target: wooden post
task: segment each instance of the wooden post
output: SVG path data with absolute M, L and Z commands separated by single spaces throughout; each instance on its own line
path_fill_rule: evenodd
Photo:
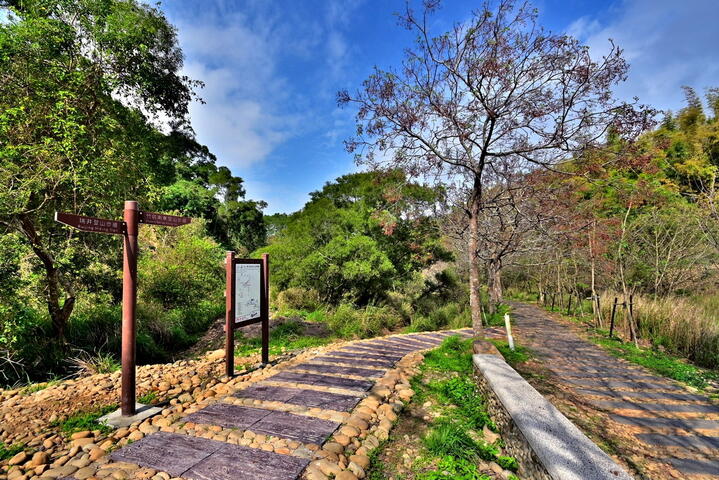
M 509 314 L 504 314 L 505 327 L 508 341 L 508 345 L 511 350 L 514 351 L 515 349 L 514 342 L 512 334 L 511 325 Z
M 225 350 L 226 368 L 226 375 L 230 377 L 234 376 L 234 330 L 235 308 L 235 284 L 234 277 L 235 273 L 234 262 L 234 251 L 227 251 L 225 263 L 226 269 L 226 290 L 225 294 L 226 300 L 226 320 L 225 324 L 226 334 Z
M 634 294 L 630 295 L 629 303 L 629 307 L 630 317 L 635 323 L 636 327 L 636 332 L 637 336 L 639 335 L 640 325 L 640 320 L 634 316 L 633 301 L 633 295 Z
M 614 304 L 613 302 L 611 317 L 610 324 L 609 337 L 611 338 L 613 335 L 614 326 L 616 309 L 618 300 L 616 296 L 614 299 Z
M 136 382 L 136 319 L 136 307 L 138 228 L 138 206 L 136 201 L 125 201 L 124 208 L 124 220 L 126 224 L 126 231 L 123 244 L 123 282 L 121 360 L 122 365 L 121 380 L 121 412 L 123 416 L 133 416 L 136 412 L 136 394 L 135 390 Z
M 262 309 L 262 322 L 261 326 L 262 336 L 262 350 L 261 355 L 263 364 L 269 364 L 269 299 L 270 293 L 269 270 L 269 254 L 263 252 L 262 256 L 264 275 L 264 283 L 263 287 L 265 300 Z
M 68 225 L 83 231 L 99 233 L 123 235 L 123 285 L 122 294 L 121 385 L 121 416 L 132 416 L 136 414 L 136 303 L 137 281 L 138 233 L 140 223 L 176 227 L 190 223 L 191 218 L 156 213 L 139 211 L 137 201 L 124 201 L 124 221 L 119 221 L 60 212 L 55 212 L 55 221 Z

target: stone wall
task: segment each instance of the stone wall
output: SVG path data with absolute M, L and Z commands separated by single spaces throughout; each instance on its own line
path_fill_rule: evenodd
M 473 355 L 477 382 L 487 399 L 489 411 L 500 430 L 501 436 L 505 440 L 508 453 L 517 458 L 520 463 L 519 475 L 524 479 L 551 480 L 631 480 L 629 475 L 528 383 L 498 355 L 485 353 Z
M 529 443 L 522 433 L 513 422 L 511 416 L 504 407 L 499 399 L 487 382 L 484 376 L 475 369 L 475 378 L 482 393 L 486 399 L 489 412 L 498 429 L 501 436 L 504 441 L 506 453 L 514 457 L 519 461 L 520 467 L 518 474 L 522 479 L 535 480 L 552 480 L 552 478 L 534 453 Z

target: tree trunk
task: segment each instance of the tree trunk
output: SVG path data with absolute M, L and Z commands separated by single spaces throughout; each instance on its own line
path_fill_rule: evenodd
M 45 280 L 47 288 L 47 306 L 53 328 L 53 337 L 60 341 L 64 340 L 65 328 L 75 305 L 75 296 L 74 291 L 70 285 L 62 285 L 60 274 L 55 265 L 53 256 L 43 245 L 32 221 L 27 215 L 19 217 L 19 224 L 17 228 L 28 240 L 33 251 L 42 263 L 45 271 Z M 63 287 L 67 294 L 61 305 L 61 299 Z
M 480 285 L 480 262 L 477 253 L 478 249 L 479 215 L 479 192 L 475 191 L 470 201 L 469 216 L 470 235 L 469 244 L 469 273 L 470 295 L 470 306 L 473 329 L 476 337 L 483 338 L 483 328 L 481 312 Z
M 489 303 L 489 309 L 490 313 L 496 313 L 497 307 L 502 302 L 503 293 L 501 279 L 501 262 L 492 260 L 488 263 L 488 281 Z

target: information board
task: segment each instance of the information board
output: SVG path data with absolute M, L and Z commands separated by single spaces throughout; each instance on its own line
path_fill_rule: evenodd
M 235 268 L 235 322 L 239 322 L 261 318 L 261 299 L 262 279 L 261 275 L 262 265 L 258 263 L 236 263 Z

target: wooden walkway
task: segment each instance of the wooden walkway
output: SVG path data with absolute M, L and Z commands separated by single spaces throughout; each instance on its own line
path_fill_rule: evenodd
M 182 477 L 194 480 L 229 480 L 239 478 L 258 480 L 293 480 L 298 478 L 314 457 L 314 453 L 341 425 L 342 412 L 351 412 L 378 379 L 409 353 L 434 347 L 451 334 L 470 336 L 472 331 L 466 329 L 451 332 L 413 334 L 373 339 L 354 343 L 323 354 L 265 379 L 182 418 L 176 424 L 183 424 L 183 433 L 156 432 L 111 454 L 112 461 L 130 463 L 165 472 L 173 477 Z M 262 448 L 237 444 L 238 435 L 245 439 L 264 437 L 287 447 L 269 452 Z M 297 414 L 266 407 L 262 402 L 276 402 L 309 408 L 303 414 Z M 230 431 L 225 442 L 203 436 L 208 429 L 217 433 Z
M 566 326 L 553 319 L 537 307 L 516 303 L 513 312 L 517 333 L 523 345 L 532 349 L 555 375 L 557 379 L 584 401 L 598 410 L 606 412 L 611 422 L 605 428 L 625 431 L 644 446 L 649 461 L 656 464 L 648 478 L 660 478 L 655 472 L 664 472 L 665 478 L 719 478 L 719 407 L 705 396 L 692 393 L 681 385 L 621 359 L 613 357 L 600 348 L 578 337 Z

